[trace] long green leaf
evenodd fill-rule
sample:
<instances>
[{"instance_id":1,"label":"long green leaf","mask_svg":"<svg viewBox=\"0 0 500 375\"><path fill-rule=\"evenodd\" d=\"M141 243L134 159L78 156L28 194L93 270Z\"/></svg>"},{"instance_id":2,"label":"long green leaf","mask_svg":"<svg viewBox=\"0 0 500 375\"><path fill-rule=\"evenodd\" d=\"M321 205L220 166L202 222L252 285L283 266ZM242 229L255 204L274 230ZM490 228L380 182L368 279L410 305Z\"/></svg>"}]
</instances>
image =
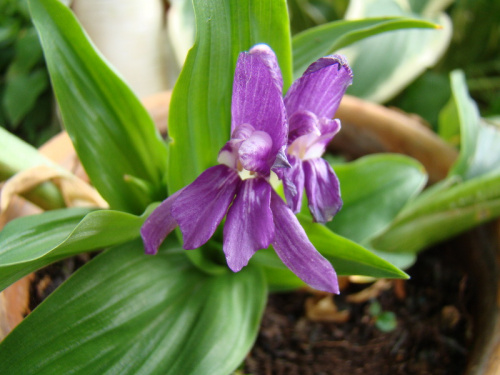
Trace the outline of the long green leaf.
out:
<instances>
[{"instance_id":1,"label":"long green leaf","mask_svg":"<svg viewBox=\"0 0 500 375\"><path fill-rule=\"evenodd\" d=\"M450 175L459 175L466 179L468 179L488 173L494 170L500 170L500 128L482 121L476 103L469 95L464 73L458 70L454 70L450 75L452 95L448 104L442 111L439 124L441 132L453 133L451 129L453 129L460 134L461 146L459 157L450 171Z\"/></svg>"},{"instance_id":2,"label":"long green leaf","mask_svg":"<svg viewBox=\"0 0 500 375\"><path fill-rule=\"evenodd\" d=\"M352 20L363 19L368 17L397 16L417 18L435 23L443 27L439 30L423 29L413 29L399 30L374 36L358 42L339 51L346 56L351 66L355 79L354 84L349 88L348 93L374 102L384 102L393 97L427 69L436 63L448 46L451 39L452 27L449 17L438 8L431 14L427 11L423 14L418 13L410 7L407 1L391 0L351 0L345 17Z\"/></svg>"},{"instance_id":3,"label":"long green leaf","mask_svg":"<svg viewBox=\"0 0 500 375\"><path fill-rule=\"evenodd\" d=\"M317 223L313 223L308 215L298 214L299 220L315 248L332 263L338 275L360 275L381 278L407 278L408 276L399 269L371 252L362 246L348 239L334 233L325 226ZM264 250L260 250L253 256L252 261L268 270L267 274L270 275L269 283L271 289L291 289L304 284L290 271L286 271L286 268L272 249L272 248Z\"/></svg>"},{"instance_id":4,"label":"long green leaf","mask_svg":"<svg viewBox=\"0 0 500 375\"><path fill-rule=\"evenodd\" d=\"M118 211L104 210L90 212L90 209L74 208L51 211L41 214L20 218L9 223L0 233L0 290L25 275L60 259L83 252L100 249L127 241L138 237L140 228L150 210L140 217Z\"/></svg>"},{"instance_id":5,"label":"long green leaf","mask_svg":"<svg viewBox=\"0 0 500 375\"><path fill-rule=\"evenodd\" d=\"M294 36L293 41L293 67L294 77L299 77L312 62L324 56L332 53L351 44L368 37L389 31L410 28L436 28L436 24L423 20L414 19L403 17L378 17L355 20L346 20L336 21L311 28Z\"/></svg>"},{"instance_id":6,"label":"long green leaf","mask_svg":"<svg viewBox=\"0 0 500 375\"><path fill-rule=\"evenodd\" d=\"M390 252L417 252L431 245L452 237L466 230L500 216L500 173L491 173L437 191L427 195L405 209L401 215L395 220L389 228L371 241L372 246L377 249Z\"/></svg>"},{"instance_id":7,"label":"long green leaf","mask_svg":"<svg viewBox=\"0 0 500 375\"><path fill-rule=\"evenodd\" d=\"M320 253L328 259L334 266L339 275L361 275L382 278L408 278L408 275L388 262L377 256L362 246L348 239L334 233L325 226L311 221L302 215L298 215L300 221L312 243Z\"/></svg>"},{"instance_id":8,"label":"long green leaf","mask_svg":"<svg viewBox=\"0 0 500 375\"><path fill-rule=\"evenodd\" d=\"M199 0L194 2L197 29L195 45L190 51L172 95L169 118L169 135L173 141L170 146L168 184L170 192L176 191L190 183L205 169L216 164L217 156L220 149L230 138L230 110L233 78L236 61L239 53L248 50L257 43L266 43L276 52L282 72L285 88L291 84L291 51L287 9L285 0L242 0L235 2L231 0Z\"/></svg>"},{"instance_id":9,"label":"long green leaf","mask_svg":"<svg viewBox=\"0 0 500 375\"><path fill-rule=\"evenodd\" d=\"M194 268L182 252L161 250L157 256L145 256L141 245L137 240L117 247L100 255L79 270L23 321L0 345L0 373L5 375L54 374L149 374L196 375L229 374L241 363L256 337L267 294L264 279L259 269L249 267L238 273L214 277L208 276Z\"/></svg>"},{"instance_id":10,"label":"long green leaf","mask_svg":"<svg viewBox=\"0 0 500 375\"><path fill-rule=\"evenodd\" d=\"M422 165L413 159L400 155L383 154L364 157L354 162L335 166L335 170L340 181L342 197L344 204L342 209L327 226L334 232L359 243L363 242L381 232L389 225L404 206L423 189L427 180L427 175Z\"/></svg>"},{"instance_id":11,"label":"long green leaf","mask_svg":"<svg viewBox=\"0 0 500 375\"><path fill-rule=\"evenodd\" d=\"M145 109L127 86L105 62L92 46L71 11L57 0L29 0L33 21L39 33L53 87L62 115L65 126L72 140L79 157L92 182L112 208L137 213L142 212L149 202L163 198L165 194L162 180L166 170L167 160L166 149ZM125 182L128 176L132 176L132 180L143 180L148 188L143 190L135 184Z\"/></svg>"}]
</instances>

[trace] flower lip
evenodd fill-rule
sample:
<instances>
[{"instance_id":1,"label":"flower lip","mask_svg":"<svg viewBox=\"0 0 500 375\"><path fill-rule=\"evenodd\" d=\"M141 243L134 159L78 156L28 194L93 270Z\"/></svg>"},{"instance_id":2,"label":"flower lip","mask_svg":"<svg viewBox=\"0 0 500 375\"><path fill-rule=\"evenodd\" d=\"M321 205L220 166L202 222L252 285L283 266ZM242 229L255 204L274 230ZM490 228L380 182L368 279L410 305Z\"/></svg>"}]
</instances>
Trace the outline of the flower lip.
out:
<instances>
[{"instance_id":1,"label":"flower lip","mask_svg":"<svg viewBox=\"0 0 500 375\"><path fill-rule=\"evenodd\" d=\"M269 162L270 154L273 143L269 134L263 131L255 131L246 139L239 144L238 153L239 160L244 169L253 172L258 172L264 175L268 174L270 170Z\"/></svg>"}]
</instances>

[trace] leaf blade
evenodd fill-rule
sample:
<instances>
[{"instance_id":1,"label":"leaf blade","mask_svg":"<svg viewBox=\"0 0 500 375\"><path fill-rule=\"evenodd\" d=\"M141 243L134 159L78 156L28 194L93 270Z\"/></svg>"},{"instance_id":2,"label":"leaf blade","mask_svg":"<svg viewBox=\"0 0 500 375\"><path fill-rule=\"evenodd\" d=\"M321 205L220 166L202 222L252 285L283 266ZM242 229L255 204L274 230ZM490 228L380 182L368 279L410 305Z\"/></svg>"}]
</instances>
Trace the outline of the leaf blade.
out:
<instances>
[{"instance_id":1,"label":"leaf blade","mask_svg":"<svg viewBox=\"0 0 500 375\"><path fill-rule=\"evenodd\" d=\"M4 373L42 374L59 373L87 374L91 372L105 374L161 373L166 374L197 374L230 373L243 359L255 339L265 302L266 290L264 280L258 269L248 269L237 274L214 277L196 271L176 244L153 257L143 255L139 240L116 247L100 255L79 270L19 325L0 345L0 370ZM22 355L18 349L19 340L23 341L23 353L30 356L30 361L19 361L16 356ZM47 319L51 316L59 319Z\"/></svg>"},{"instance_id":2,"label":"leaf blade","mask_svg":"<svg viewBox=\"0 0 500 375\"><path fill-rule=\"evenodd\" d=\"M100 249L138 237L141 226L148 214L149 210L141 216L136 216L119 211L103 210L94 211L83 208L71 208L51 211L38 215L27 216L10 222L0 233L0 291L16 280L29 273L63 258L83 252Z\"/></svg>"},{"instance_id":3,"label":"leaf blade","mask_svg":"<svg viewBox=\"0 0 500 375\"><path fill-rule=\"evenodd\" d=\"M292 43L293 49L294 64L293 69L295 78L299 77L305 70L309 64L322 57L333 53L338 50L368 37L389 31L411 28L436 28L436 25L427 21L402 17L375 17L371 18L356 20L344 20L332 22L311 28L294 36Z\"/></svg>"},{"instance_id":4,"label":"leaf blade","mask_svg":"<svg viewBox=\"0 0 500 375\"><path fill-rule=\"evenodd\" d=\"M422 165L415 160L402 155L390 154L366 156L353 162L334 166L339 179L344 205L342 209L327 226L334 232L359 243L366 241L384 230L394 219L403 207L423 189L427 181L427 175Z\"/></svg>"},{"instance_id":5,"label":"leaf blade","mask_svg":"<svg viewBox=\"0 0 500 375\"><path fill-rule=\"evenodd\" d=\"M442 10L432 14L419 14L410 7L398 0L391 0L380 2L372 0L351 0L346 15L346 19L356 19L369 17L390 16L401 16L425 19L442 26L439 30L412 29L400 30L389 33L374 36L368 40L363 40L339 51L346 56L356 78L355 84L349 88L348 94L379 103L384 102L392 98L429 67L434 65L444 53L451 39L452 27L450 18Z\"/></svg>"},{"instance_id":6,"label":"leaf blade","mask_svg":"<svg viewBox=\"0 0 500 375\"><path fill-rule=\"evenodd\" d=\"M163 175L166 169L167 156L166 149L154 127L152 120L130 89L103 60L88 40L71 11L57 0L29 0L33 21L39 33L54 91L60 107L64 123L81 161L94 185L113 208L136 213L141 212L147 204L164 196ZM151 197L146 197L132 185L125 183L124 178L128 175L141 179L150 184L154 192Z\"/></svg>"},{"instance_id":7,"label":"leaf blade","mask_svg":"<svg viewBox=\"0 0 500 375\"><path fill-rule=\"evenodd\" d=\"M309 238L318 251L328 259L334 266L339 275L361 275L379 278L408 278L408 275L388 262L377 256L362 246L348 239L338 235L331 231L326 227L320 224L311 222L308 218L299 214L298 217Z\"/></svg>"},{"instance_id":8,"label":"leaf blade","mask_svg":"<svg viewBox=\"0 0 500 375\"><path fill-rule=\"evenodd\" d=\"M203 170L216 164L218 152L230 136L230 109L234 69L239 52L250 50L254 44L263 43L270 45L277 55L286 88L291 82L291 59L289 31L286 2L281 0L271 2L263 0L252 1L246 0L236 3L229 1L206 0L194 2L197 28L195 45L190 51L173 92L169 116L169 135L172 139L169 149L169 168L168 183L170 194L191 183Z\"/></svg>"}]
</instances>

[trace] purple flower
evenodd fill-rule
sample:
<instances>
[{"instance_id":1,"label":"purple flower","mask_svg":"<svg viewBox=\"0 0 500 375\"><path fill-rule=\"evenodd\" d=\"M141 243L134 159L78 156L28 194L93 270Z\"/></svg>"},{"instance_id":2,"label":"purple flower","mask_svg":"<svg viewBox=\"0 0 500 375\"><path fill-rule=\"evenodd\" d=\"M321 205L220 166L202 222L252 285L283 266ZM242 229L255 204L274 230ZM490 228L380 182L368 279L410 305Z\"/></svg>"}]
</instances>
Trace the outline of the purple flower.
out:
<instances>
[{"instance_id":1,"label":"purple flower","mask_svg":"<svg viewBox=\"0 0 500 375\"><path fill-rule=\"evenodd\" d=\"M172 195L158 206L148 218L141 229L141 233L147 254L154 254L169 233L178 225L183 235L185 249L198 248L209 240L222 220L226 217L223 232L223 248L229 268L235 272L245 267L255 252L272 245L284 264L309 285L317 289L338 294L337 276L331 264L314 248L293 212L273 189L269 182L272 170L282 176L282 169L290 167L285 152L288 140L288 128L286 110L282 95L282 79L275 54L267 45L257 45L248 52L241 53L237 62L233 84L231 138L219 152L218 160L220 164L204 171L194 182Z\"/></svg>"},{"instance_id":2,"label":"purple flower","mask_svg":"<svg viewBox=\"0 0 500 375\"><path fill-rule=\"evenodd\" d=\"M340 195L339 181L328 162L321 158L327 145L340 129L340 121L332 119L347 88L352 83L352 73L347 63L343 57L338 55L331 55L320 59L309 66L301 78L295 81L288 91L284 100L289 123L288 154L288 159L292 167L283 172L284 190L288 205L295 213L300 211L303 191L305 187L310 211L315 221L324 223L332 219L342 206L342 201Z\"/></svg>"}]
</instances>

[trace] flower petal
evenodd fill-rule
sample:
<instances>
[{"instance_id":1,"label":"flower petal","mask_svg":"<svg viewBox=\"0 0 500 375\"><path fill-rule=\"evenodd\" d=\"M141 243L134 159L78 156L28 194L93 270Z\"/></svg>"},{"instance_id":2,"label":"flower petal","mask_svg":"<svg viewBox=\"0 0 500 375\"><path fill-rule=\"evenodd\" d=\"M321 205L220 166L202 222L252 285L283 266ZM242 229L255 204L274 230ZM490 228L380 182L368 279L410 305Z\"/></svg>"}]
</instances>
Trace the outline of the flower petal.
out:
<instances>
[{"instance_id":1,"label":"flower petal","mask_svg":"<svg viewBox=\"0 0 500 375\"><path fill-rule=\"evenodd\" d=\"M268 67L272 75L274 80L278 86L281 91L283 85L283 81L282 76L278 62L277 58L274 52L268 45L264 44L258 44L251 48L249 52L254 55L259 57Z\"/></svg>"},{"instance_id":2,"label":"flower petal","mask_svg":"<svg viewBox=\"0 0 500 375\"><path fill-rule=\"evenodd\" d=\"M287 169L292 167L288 159L288 157L286 153L286 148L284 145L278 152L275 160L273 166L272 164L272 169L278 176L280 179L281 172L279 172L283 169Z\"/></svg>"},{"instance_id":3,"label":"flower petal","mask_svg":"<svg viewBox=\"0 0 500 375\"><path fill-rule=\"evenodd\" d=\"M328 134L333 133L333 135L337 134L340 130L341 129L341 125L340 120L336 119L332 119L324 117L320 118L318 124L320 131L321 135L325 135Z\"/></svg>"},{"instance_id":4,"label":"flower petal","mask_svg":"<svg viewBox=\"0 0 500 375\"><path fill-rule=\"evenodd\" d=\"M153 255L157 253L158 249L169 233L175 229L178 225L171 213L171 208L174 202L182 190L179 190L161 203L150 215L145 221L140 230L145 248L145 253L148 254Z\"/></svg>"},{"instance_id":5,"label":"flower petal","mask_svg":"<svg viewBox=\"0 0 500 375\"><path fill-rule=\"evenodd\" d=\"M325 151L327 146L333 138L339 131L341 127L340 122L338 119L331 120L333 119L322 118L319 122L322 134L321 136L310 139L303 157L303 160L319 158L323 155ZM300 138L296 141L299 142Z\"/></svg>"},{"instance_id":6,"label":"flower petal","mask_svg":"<svg viewBox=\"0 0 500 375\"><path fill-rule=\"evenodd\" d=\"M246 52L240 54L237 63L234 77L231 112L232 116L232 133L239 125L249 124L257 131L263 131L269 134L272 140L272 145L268 164L270 169L278 152L287 142L288 130L280 80L281 74L278 67L275 55L267 45L259 45Z\"/></svg>"},{"instance_id":7,"label":"flower petal","mask_svg":"<svg viewBox=\"0 0 500 375\"><path fill-rule=\"evenodd\" d=\"M229 268L235 272L240 271L243 267L247 265L249 260L256 251L268 247L274 237L274 227L272 213L270 208L271 186L267 181L261 178L245 179L241 185L234 201L228 212L224 228L224 239L223 248Z\"/></svg>"},{"instance_id":8,"label":"flower petal","mask_svg":"<svg viewBox=\"0 0 500 375\"><path fill-rule=\"evenodd\" d=\"M302 162L299 158L289 155L289 160L292 166L290 169L284 170L283 185L285 195L287 203L291 210L295 213L300 212L304 187L304 174L302 166Z\"/></svg>"},{"instance_id":9,"label":"flower petal","mask_svg":"<svg viewBox=\"0 0 500 375\"><path fill-rule=\"evenodd\" d=\"M316 289L332 293L339 293L338 281L335 270L328 260L323 257L314 247L309 240L304 230L295 216L278 195L273 191L271 197L271 208L273 213L275 228L275 237L272 244L277 254L286 266L307 284Z\"/></svg>"},{"instance_id":10,"label":"flower petal","mask_svg":"<svg viewBox=\"0 0 500 375\"><path fill-rule=\"evenodd\" d=\"M295 81L288 91L284 100L288 115L291 116L296 112L306 110L313 112L318 117L332 118L337 110L341 100L347 88L352 82L352 72L344 57L339 55L331 55L320 59L310 65L302 77Z\"/></svg>"},{"instance_id":11,"label":"flower petal","mask_svg":"<svg viewBox=\"0 0 500 375\"><path fill-rule=\"evenodd\" d=\"M255 131L250 137L242 142L238 151L239 159L243 167L247 170L261 173L265 175L269 173L270 167L268 163L272 146L272 139L266 132L260 131Z\"/></svg>"},{"instance_id":12,"label":"flower petal","mask_svg":"<svg viewBox=\"0 0 500 375\"><path fill-rule=\"evenodd\" d=\"M175 218L183 234L184 246L185 249L194 249L199 247L208 241L213 234L223 218L234 197L235 193L239 186L241 179L236 171L224 165L217 165L206 170L191 184L184 188L173 204L171 212L173 217Z\"/></svg>"},{"instance_id":13,"label":"flower petal","mask_svg":"<svg viewBox=\"0 0 500 375\"><path fill-rule=\"evenodd\" d=\"M340 188L338 179L333 170L327 161L320 158L303 161L303 166L305 178L305 188L308 199L310 212L316 222L324 223L332 219L342 206L342 200L340 194Z\"/></svg>"},{"instance_id":14,"label":"flower petal","mask_svg":"<svg viewBox=\"0 0 500 375\"><path fill-rule=\"evenodd\" d=\"M294 112L289 119L289 133L288 144L290 145L296 139L307 134L315 134L318 136L320 135L319 122L318 117L313 113L308 110Z\"/></svg>"}]
</instances>

